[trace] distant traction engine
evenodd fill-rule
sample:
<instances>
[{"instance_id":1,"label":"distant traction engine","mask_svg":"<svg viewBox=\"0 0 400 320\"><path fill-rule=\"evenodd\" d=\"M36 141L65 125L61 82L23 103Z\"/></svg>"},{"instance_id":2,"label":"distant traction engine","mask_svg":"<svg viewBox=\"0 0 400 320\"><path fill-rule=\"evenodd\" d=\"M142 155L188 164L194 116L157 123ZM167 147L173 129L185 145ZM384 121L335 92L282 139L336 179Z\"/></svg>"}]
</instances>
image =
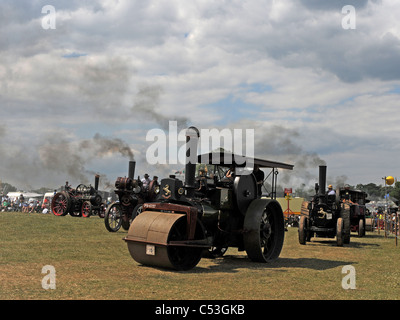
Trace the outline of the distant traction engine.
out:
<instances>
[{"instance_id":1,"label":"distant traction engine","mask_svg":"<svg viewBox=\"0 0 400 320\"><path fill-rule=\"evenodd\" d=\"M337 188L335 195L328 195L326 192L326 166L319 166L319 183L315 186L316 193L312 200L308 204L308 214L302 216L300 220L298 232L299 232L299 243L304 245L308 241L310 241L313 236L331 238L336 238L336 242L338 246L343 246L343 244L349 244L351 231L357 232L360 237L365 236L365 227L366 203L370 201L366 199L367 195L365 192L357 190L351 190L348 188Z\"/></svg>"},{"instance_id":2,"label":"distant traction engine","mask_svg":"<svg viewBox=\"0 0 400 320\"><path fill-rule=\"evenodd\" d=\"M99 180L100 176L95 174L95 187L79 184L76 189L68 188L64 191L59 192L54 195L51 205L51 210L55 216L64 216L69 213L72 216L79 216L88 217L93 214L97 214L100 217L104 217L104 206L102 202L102 198L98 191Z\"/></svg>"},{"instance_id":3,"label":"distant traction engine","mask_svg":"<svg viewBox=\"0 0 400 320\"><path fill-rule=\"evenodd\" d=\"M135 218L137 214L141 212L142 204L146 201L152 201L154 198L158 189L158 184L153 180L150 184L148 189L144 189L139 176L137 180L132 177L134 177L136 162L134 161L129 161L128 177L118 177L115 183L115 193L118 197L118 201L111 203L106 210L104 221L106 229L110 232L117 232L121 227L125 230L129 229L131 221Z\"/></svg>"}]
</instances>

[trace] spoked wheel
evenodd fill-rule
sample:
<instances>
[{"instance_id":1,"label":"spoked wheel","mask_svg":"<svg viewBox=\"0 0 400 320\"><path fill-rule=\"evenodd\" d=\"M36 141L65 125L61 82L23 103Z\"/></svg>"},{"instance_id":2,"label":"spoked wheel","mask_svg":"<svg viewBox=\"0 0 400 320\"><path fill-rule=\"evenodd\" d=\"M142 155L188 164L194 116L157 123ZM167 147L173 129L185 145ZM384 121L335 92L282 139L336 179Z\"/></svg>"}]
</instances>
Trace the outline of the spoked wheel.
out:
<instances>
[{"instance_id":1,"label":"spoked wheel","mask_svg":"<svg viewBox=\"0 0 400 320\"><path fill-rule=\"evenodd\" d=\"M90 201L84 201L82 205L81 211L82 217L88 218L89 217L90 217L92 209L91 206L92 208Z\"/></svg>"},{"instance_id":2,"label":"spoked wheel","mask_svg":"<svg viewBox=\"0 0 400 320\"><path fill-rule=\"evenodd\" d=\"M246 252L251 260L257 262L267 262L275 260L279 257L284 241L284 217L279 203L273 200L266 203L264 199L257 199L251 203L245 217L244 226L245 232L243 237Z\"/></svg>"},{"instance_id":3,"label":"spoked wheel","mask_svg":"<svg viewBox=\"0 0 400 320\"><path fill-rule=\"evenodd\" d=\"M104 219L106 229L111 232L116 232L120 229L122 222L122 217L123 213L121 208L119 204L115 203L109 206L106 211Z\"/></svg>"},{"instance_id":4,"label":"spoked wheel","mask_svg":"<svg viewBox=\"0 0 400 320\"><path fill-rule=\"evenodd\" d=\"M136 205L132 213L132 217L130 221L130 223L140 214L143 212L143 204L139 204L137 205Z\"/></svg>"},{"instance_id":5,"label":"spoked wheel","mask_svg":"<svg viewBox=\"0 0 400 320\"><path fill-rule=\"evenodd\" d=\"M52 201L51 205L51 209L54 215L59 216L64 216L68 213L70 205L70 198L67 192L60 192L56 193Z\"/></svg>"}]
</instances>

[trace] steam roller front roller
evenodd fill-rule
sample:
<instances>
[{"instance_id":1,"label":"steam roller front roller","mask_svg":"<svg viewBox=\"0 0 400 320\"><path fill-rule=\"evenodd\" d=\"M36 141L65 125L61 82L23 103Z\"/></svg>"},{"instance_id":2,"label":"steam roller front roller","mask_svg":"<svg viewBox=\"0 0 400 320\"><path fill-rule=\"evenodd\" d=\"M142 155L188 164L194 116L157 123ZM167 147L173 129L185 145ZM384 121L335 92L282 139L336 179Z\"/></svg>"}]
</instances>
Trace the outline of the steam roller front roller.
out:
<instances>
[{"instance_id":1,"label":"steam roller front roller","mask_svg":"<svg viewBox=\"0 0 400 320\"><path fill-rule=\"evenodd\" d=\"M133 259L137 262L146 265L168 268L179 270L188 270L194 268L201 259L202 253L205 248L205 238L204 229L197 219L195 230L191 240L188 240L188 220L185 214L170 213L154 211L145 211L136 217L132 222L127 235L124 239L127 243L128 249Z\"/></svg>"},{"instance_id":2,"label":"steam roller front roller","mask_svg":"<svg viewBox=\"0 0 400 320\"><path fill-rule=\"evenodd\" d=\"M284 216L280 205L276 200L256 199L250 205L247 210L244 222L244 228L246 231L243 238L246 252L251 260L255 262L270 262L275 260L279 257L284 241Z\"/></svg>"}]
</instances>

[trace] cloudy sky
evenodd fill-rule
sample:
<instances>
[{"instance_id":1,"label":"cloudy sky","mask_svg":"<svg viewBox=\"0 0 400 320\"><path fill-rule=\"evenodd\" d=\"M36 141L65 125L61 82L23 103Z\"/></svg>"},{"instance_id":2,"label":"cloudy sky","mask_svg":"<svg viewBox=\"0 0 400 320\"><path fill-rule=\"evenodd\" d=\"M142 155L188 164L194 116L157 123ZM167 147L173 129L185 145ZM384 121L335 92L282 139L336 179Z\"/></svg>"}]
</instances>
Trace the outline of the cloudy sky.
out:
<instances>
[{"instance_id":1,"label":"cloudy sky","mask_svg":"<svg viewBox=\"0 0 400 320\"><path fill-rule=\"evenodd\" d=\"M23 189L31 187L57 187L67 180L73 185L94 180L93 173L101 173L103 182L114 182L116 177L127 175L129 158L137 160L136 175L151 174L166 175L174 166L164 165L150 166L146 160L146 151L153 142L145 141L149 130L159 128L168 131L169 121L177 121L179 129L191 125L207 129L254 129L255 156L295 164L295 170L283 176L285 185L295 188L302 183L314 185L320 162L328 165L328 182L367 183L382 184L382 177L389 175L397 177L400 158L400 0L268 0L192 1L174 0L162 1L102 0L92 1L62 0L2 0L0 6L0 157L0 179ZM353 6L354 11L342 10L347 5ZM48 10L48 4L55 9L55 16Z\"/></svg>"}]
</instances>

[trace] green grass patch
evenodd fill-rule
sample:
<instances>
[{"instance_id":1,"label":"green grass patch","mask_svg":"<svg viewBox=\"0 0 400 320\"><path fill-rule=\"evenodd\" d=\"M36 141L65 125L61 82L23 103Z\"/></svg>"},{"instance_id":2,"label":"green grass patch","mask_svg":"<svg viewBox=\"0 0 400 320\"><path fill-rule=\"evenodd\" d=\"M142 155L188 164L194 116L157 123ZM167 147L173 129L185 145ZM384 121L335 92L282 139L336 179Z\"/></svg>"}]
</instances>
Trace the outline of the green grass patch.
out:
<instances>
[{"instance_id":1,"label":"green grass patch","mask_svg":"<svg viewBox=\"0 0 400 320\"><path fill-rule=\"evenodd\" d=\"M400 246L396 247L393 237L386 238L376 233L367 232L366 238L359 238L354 234L349 245L337 248L334 239L316 239L304 246L298 243L296 228L289 228L281 255L277 261L267 264L251 262L244 253L231 247L224 257L216 259L202 259L195 269L183 272L143 266L132 259L122 238L126 236L126 230L111 234L105 228L103 219L97 217L81 218L67 216L59 217L52 215L1 212L0 217L0 299L137 299L243 299L247 300L284 299L400 299ZM342 267L350 264L356 269L356 290L346 290L342 289ZM46 290L42 288L42 268L46 265L53 265L56 271L56 290Z\"/></svg>"}]
</instances>

